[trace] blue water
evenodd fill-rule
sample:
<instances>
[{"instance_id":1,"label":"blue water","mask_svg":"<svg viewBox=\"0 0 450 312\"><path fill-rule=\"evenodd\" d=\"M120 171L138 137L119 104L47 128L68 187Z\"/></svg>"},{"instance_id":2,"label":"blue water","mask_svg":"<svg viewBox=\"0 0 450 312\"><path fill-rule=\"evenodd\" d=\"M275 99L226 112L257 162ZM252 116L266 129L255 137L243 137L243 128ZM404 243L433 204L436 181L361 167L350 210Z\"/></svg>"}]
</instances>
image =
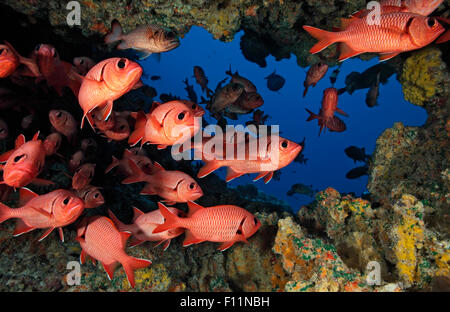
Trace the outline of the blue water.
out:
<instances>
[{"instance_id":1,"label":"blue water","mask_svg":"<svg viewBox=\"0 0 450 312\"><path fill-rule=\"evenodd\" d=\"M271 117L266 124L280 126L281 136L297 142L302 141L306 136L306 144L304 155L308 160L307 164L292 163L287 167L283 168L280 181L272 181L266 186L263 181L251 182L254 175L241 177L230 182L231 187L241 184L254 183L261 190L280 199L287 201L295 212L304 204L311 202L312 198L302 195L287 196L286 193L294 183L313 185L313 189L322 190L330 186L341 192L353 192L359 195L366 191L367 175L351 181L344 176L348 171L362 163L354 164L353 160L347 157L344 152L345 147L352 145L366 148L366 153L370 154L374 151L377 137L387 128L392 127L395 122L402 122L408 126L421 126L425 121L427 116L425 110L404 100L400 84L393 75L387 84L380 87L379 106L372 108L367 107L365 103L366 90L359 90L350 95L346 93L340 96L338 106L350 115L347 117L339 117L347 124L347 130L342 133L325 132L318 136L319 128L316 121L306 122L309 114L305 111L305 107L317 114L321 105L323 90L331 86L329 77L335 68L330 68L327 74L315 87L309 89L306 98L302 98L303 86L307 69L298 66L294 54L291 58L276 62L272 55L267 58L267 67L263 68L245 59L240 50L239 43L243 32L238 33L232 42L226 43L216 40L207 31L200 27L194 27L181 40L181 45L176 49L162 54L160 62L152 56L141 62L147 77L143 79L145 83L156 88L158 96L163 93L170 93L188 99L183 81L187 76L194 87L199 99L202 94L193 77L193 67L197 65L203 68L209 80L209 87L214 91L217 83L226 77L225 71L232 65L232 70L249 79L255 84L265 103L260 109ZM341 72L335 85L338 89L345 86L345 77L352 71L361 72L378 63L378 59L363 61L356 59L349 59L341 67ZM267 89L267 82L264 78L275 71L286 79L286 85L278 92L273 92ZM252 114L242 116L238 121L229 121L229 124L243 124L252 118ZM156 81L149 80L152 75L159 75L163 79ZM214 123L216 119L210 118L208 111L205 117L208 123ZM224 179L226 170L222 168L216 172Z\"/></svg>"}]
</instances>

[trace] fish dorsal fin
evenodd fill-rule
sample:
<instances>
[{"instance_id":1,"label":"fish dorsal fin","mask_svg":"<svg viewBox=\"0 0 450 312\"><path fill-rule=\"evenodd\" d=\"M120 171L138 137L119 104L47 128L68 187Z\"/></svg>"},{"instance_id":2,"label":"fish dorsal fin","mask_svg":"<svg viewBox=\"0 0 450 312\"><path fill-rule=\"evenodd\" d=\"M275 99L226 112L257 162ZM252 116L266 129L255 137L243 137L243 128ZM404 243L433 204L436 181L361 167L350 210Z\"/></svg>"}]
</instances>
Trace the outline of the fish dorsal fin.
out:
<instances>
[{"instance_id":1,"label":"fish dorsal fin","mask_svg":"<svg viewBox=\"0 0 450 312\"><path fill-rule=\"evenodd\" d=\"M15 142L15 146L16 150L18 148L24 144L25 144L25 136L22 134L21 134L16 138Z\"/></svg>"},{"instance_id":2,"label":"fish dorsal fin","mask_svg":"<svg viewBox=\"0 0 450 312\"><path fill-rule=\"evenodd\" d=\"M39 131L33 136L32 141L37 141L40 133L40 131Z\"/></svg>"},{"instance_id":3,"label":"fish dorsal fin","mask_svg":"<svg viewBox=\"0 0 450 312\"><path fill-rule=\"evenodd\" d=\"M206 208L192 201L188 201L188 203L189 211L187 215L188 219L190 217L198 211L203 210L201 209L206 209Z\"/></svg>"},{"instance_id":4,"label":"fish dorsal fin","mask_svg":"<svg viewBox=\"0 0 450 312\"><path fill-rule=\"evenodd\" d=\"M131 233L129 232L120 232L121 242L123 247L127 246L126 245L126 243L128 239L131 235Z\"/></svg>"},{"instance_id":5,"label":"fish dorsal fin","mask_svg":"<svg viewBox=\"0 0 450 312\"><path fill-rule=\"evenodd\" d=\"M19 205L22 206L26 205L26 203L28 203L31 199L40 196L29 189L24 187L19 189Z\"/></svg>"},{"instance_id":6,"label":"fish dorsal fin","mask_svg":"<svg viewBox=\"0 0 450 312\"><path fill-rule=\"evenodd\" d=\"M355 21L359 19L358 17L354 16L353 16L349 18L342 18L341 21L341 28L340 26L341 31L342 31L348 28L348 26L354 22Z\"/></svg>"},{"instance_id":7,"label":"fish dorsal fin","mask_svg":"<svg viewBox=\"0 0 450 312\"><path fill-rule=\"evenodd\" d=\"M142 211L135 207L133 207L133 211L134 215L133 218L133 222L139 217L144 214Z\"/></svg>"}]
</instances>

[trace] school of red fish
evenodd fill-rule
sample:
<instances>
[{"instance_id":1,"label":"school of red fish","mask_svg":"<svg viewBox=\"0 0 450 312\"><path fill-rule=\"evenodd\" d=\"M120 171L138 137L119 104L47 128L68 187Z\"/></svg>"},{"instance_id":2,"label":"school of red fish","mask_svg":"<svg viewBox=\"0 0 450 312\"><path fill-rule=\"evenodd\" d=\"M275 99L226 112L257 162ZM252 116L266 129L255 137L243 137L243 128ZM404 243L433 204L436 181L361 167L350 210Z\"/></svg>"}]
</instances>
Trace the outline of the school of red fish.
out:
<instances>
[{"instance_id":1,"label":"school of red fish","mask_svg":"<svg viewBox=\"0 0 450 312\"><path fill-rule=\"evenodd\" d=\"M134 270L150 266L151 260L133 258L126 253L127 243L129 248L151 240L167 249L172 239L185 234L183 247L207 241L220 243L219 250L224 251L237 242L245 242L261 228L261 222L244 208L232 205L205 207L195 203L205 194L195 178L182 171L168 170L148 157L141 147L145 144L152 144L158 151L189 140L202 131L199 121L206 112L203 107L191 100L173 100L162 103L154 102L149 112L139 111L135 112L114 110L114 102L132 90L142 87L143 68L136 62L122 57L107 58L98 62L86 57L76 57L72 64L61 59L55 47L49 44L38 44L28 58L20 55L9 42L4 42L0 47L0 77L18 81L24 77L31 79L37 84L44 82L60 96L71 91L77 100L82 117L79 121L68 110L53 109L48 112L48 119L53 131L44 137L39 131L28 142L23 134L16 137L14 149L0 155L0 168L3 173L2 185L20 193L18 208L12 208L0 202L0 223L10 219L16 219L14 237L37 229L44 230L39 239L44 239L57 227L61 241L64 241L63 227L77 222L77 240L82 248L80 259L82 264L89 258L101 262L109 278L113 278L115 268L121 263L131 286L135 287ZM435 41L440 43L448 40L447 20L429 16L443 1L396 1L384 0L381 4L380 24L368 24L367 19L371 12L364 9L343 20L341 26L330 32L309 26L302 27L319 41L309 52L318 53L334 43L339 43L340 62L365 52L379 53L382 62L403 52L419 49ZM226 182L247 174L257 174L253 181L261 179L268 183L276 171L287 166L301 153L304 146L286 138L269 136L264 139L247 135L239 141L237 134L232 141L207 136L191 147L204 163L197 176L199 180L221 167L228 167ZM84 210L98 207L106 203L100 187L91 185L98 164L85 161L91 147L96 145L95 135L103 136L108 142L125 142L130 146L123 150L122 159L114 157L104 173L125 176L123 184L146 182L139 194L159 196L158 209L145 213L134 206L132 224L124 224L109 210L109 216L83 216ZM268 117L262 111L254 109L264 104L251 81L230 70L226 72L231 78L231 83L214 91L208 88L208 80L202 68L195 65L194 77L209 99L206 108L213 114L234 113L241 114L253 112L253 120L246 124L262 125ZM125 35L118 20L113 20L111 32L105 38L106 45L120 42L117 49L135 49L144 58L151 54L169 51L180 45L174 33L151 25L141 26ZM31 184L49 186L55 182L38 177L44 170L47 157L64 157L57 152L63 139L79 149L67 160L71 189L57 189L41 196L27 188ZM338 91L334 88L326 88L318 115L307 109L310 115L308 122L317 118L321 133L323 129L338 132L346 131L346 124L334 114L348 115L338 107ZM309 86L315 86L326 74L329 65L322 61L310 67L304 85L304 98ZM244 158L228 157L227 150L238 151L238 145L244 145ZM6 123L0 119L0 135L3 140L9 135ZM91 127L94 135L80 139L80 128ZM189 212L165 206L186 202ZM258 145L264 156L250 149L253 145ZM204 148L215 145L215 149ZM32 122L24 119L23 124Z\"/></svg>"}]
</instances>

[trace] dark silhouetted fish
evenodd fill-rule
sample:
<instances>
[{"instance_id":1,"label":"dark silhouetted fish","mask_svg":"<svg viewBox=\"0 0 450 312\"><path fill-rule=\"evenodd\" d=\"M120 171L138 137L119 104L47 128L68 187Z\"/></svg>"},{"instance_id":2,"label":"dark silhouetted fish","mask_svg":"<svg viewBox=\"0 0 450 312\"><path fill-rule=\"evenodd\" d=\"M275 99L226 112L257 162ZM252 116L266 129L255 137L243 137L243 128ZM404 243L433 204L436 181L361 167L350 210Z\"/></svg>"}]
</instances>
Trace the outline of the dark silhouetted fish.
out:
<instances>
[{"instance_id":1,"label":"dark silhouetted fish","mask_svg":"<svg viewBox=\"0 0 450 312\"><path fill-rule=\"evenodd\" d=\"M356 179L368 174L368 167L366 164L365 166L357 167L347 172L346 177L348 179Z\"/></svg>"},{"instance_id":2,"label":"dark silhouetted fish","mask_svg":"<svg viewBox=\"0 0 450 312\"><path fill-rule=\"evenodd\" d=\"M213 93L207 86L209 81L208 80L203 69L199 66L194 66L194 76L196 80L197 84L198 84L201 86L202 92L206 92L206 93L208 97L212 97Z\"/></svg>"},{"instance_id":3,"label":"dark silhouetted fish","mask_svg":"<svg viewBox=\"0 0 450 312\"><path fill-rule=\"evenodd\" d=\"M292 185L290 190L287 193L288 196L292 196L295 194L306 195L311 197L314 195L314 191L312 189L312 185L309 186L299 183Z\"/></svg>"},{"instance_id":4,"label":"dark silhouetted fish","mask_svg":"<svg viewBox=\"0 0 450 312\"><path fill-rule=\"evenodd\" d=\"M177 96L173 95L170 93L168 94L164 93L160 95L160 100L164 103L171 101L178 100L182 99L181 98Z\"/></svg>"},{"instance_id":5,"label":"dark silhouetted fish","mask_svg":"<svg viewBox=\"0 0 450 312\"><path fill-rule=\"evenodd\" d=\"M233 75L231 68L231 64L230 66L230 69L227 71L226 72L227 75L231 76L231 82L234 83L238 83L244 86L244 88L245 92L249 93L252 92L256 92L257 90L256 86L249 80L246 78L239 75L237 70Z\"/></svg>"},{"instance_id":6,"label":"dark silhouetted fish","mask_svg":"<svg viewBox=\"0 0 450 312\"><path fill-rule=\"evenodd\" d=\"M198 98L196 92L195 93L193 85L189 85L189 82L187 77L183 82L184 82L186 86L185 89L187 91L188 95L188 97L192 102L197 103L198 103Z\"/></svg>"},{"instance_id":7,"label":"dark silhouetted fish","mask_svg":"<svg viewBox=\"0 0 450 312\"><path fill-rule=\"evenodd\" d=\"M365 102L368 107L373 107L378 105L377 101L379 94L380 71L377 76L377 78L376 82L369 90L366 96Z\"/></svg>"},{"instance_id":8,"label":"dark silhouetted fish","mask_svg":"<svg viewBox=\"0 0 450 312\"><path fill-rule=\"evenodd\" d=\"M149 78L153 81L160 80L161 78L162 77L158 76L154 75L156 76L152 76Z\"/></svg>"},{"instance_id":9,"label":"dark silhouetted fish","mask_svg":"<svg viewBox=\"0 0 450 312\"><path fill-rule=\"evenodd\" d=\"M153 98L157 96L157 92L156 89L150 86L144 85L145 86L141 88L144 95L148 97Z\"/></svg>"},{"instance_id":10,"label":"dark silhouetted fish","mask_svg":"<svg viewBox=\"0 0 450 312\"><path fill-rule=\"evenodd\" d=\"M376 82L378 73L380 73L380 81L382 84L386 84L388 80L395 72L395 68L388 63L381 63L371 67L362 73L353 72L348 75L345 80L346 87L338 91L340 95L345 92L352 94L355 90L366 89L372 87Z\"/></svg>"},{"instance_id":11,"label":"dark silhouetted fish","mask_svg":"<svg viewBox=\"0 0 450 312\"><path fill-rule=\"evenodd\" d=\"M285 79L281 76L275 73L277 72L275 70L273 73L266 77L265 78L267 81L267 86L269 90L274 91L278 91L283 87L285 83Z\"/></svg>"},{"instance_id":12,"label":"dark silhouetted fish","mask_svg":"<svg viewBox=\"0 0 450 312\"><path fill-rule=\"evenodd\" d=\"M305 97L307 93L309 87L311 84L314 88L318 82L324 77L327 72L329 67L326 63L320 62L318 62L309 68L304 84L305 89L304 90L303 97Z\"/></svg>"},{"instance_id":13,"label":"dark silhouetted fish","mask_svg":"<svg viewBox=\"0 0 450 312\"><path fill-rule=\"evenodd\" d=\"M362 162L366 162L369 156L365 152L365 148L361 148L354 146L349 146L344 150L346 155L350 158L354 160L355 164L358 161Z\"/></svg>"}]
</instances>

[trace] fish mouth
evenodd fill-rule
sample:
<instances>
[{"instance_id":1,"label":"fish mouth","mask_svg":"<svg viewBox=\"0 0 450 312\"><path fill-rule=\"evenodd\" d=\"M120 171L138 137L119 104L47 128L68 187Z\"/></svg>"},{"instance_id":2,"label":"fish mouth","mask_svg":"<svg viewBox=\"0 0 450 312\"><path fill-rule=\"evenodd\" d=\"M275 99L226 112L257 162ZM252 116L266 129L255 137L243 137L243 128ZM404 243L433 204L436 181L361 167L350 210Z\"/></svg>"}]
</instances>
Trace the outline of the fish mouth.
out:
<instances>
[{"instance_id":1,"label":"fish mouth","mask_svg":"<svg viewBox=\"0 0 450 312\"><path fill-rule=\"evenodd\" d=\"M203 196L204 194L202 190L197 190L199 191L195 191L191 194L193 199L191 200L195 200Z\"/></svg>"}]
</instances>

